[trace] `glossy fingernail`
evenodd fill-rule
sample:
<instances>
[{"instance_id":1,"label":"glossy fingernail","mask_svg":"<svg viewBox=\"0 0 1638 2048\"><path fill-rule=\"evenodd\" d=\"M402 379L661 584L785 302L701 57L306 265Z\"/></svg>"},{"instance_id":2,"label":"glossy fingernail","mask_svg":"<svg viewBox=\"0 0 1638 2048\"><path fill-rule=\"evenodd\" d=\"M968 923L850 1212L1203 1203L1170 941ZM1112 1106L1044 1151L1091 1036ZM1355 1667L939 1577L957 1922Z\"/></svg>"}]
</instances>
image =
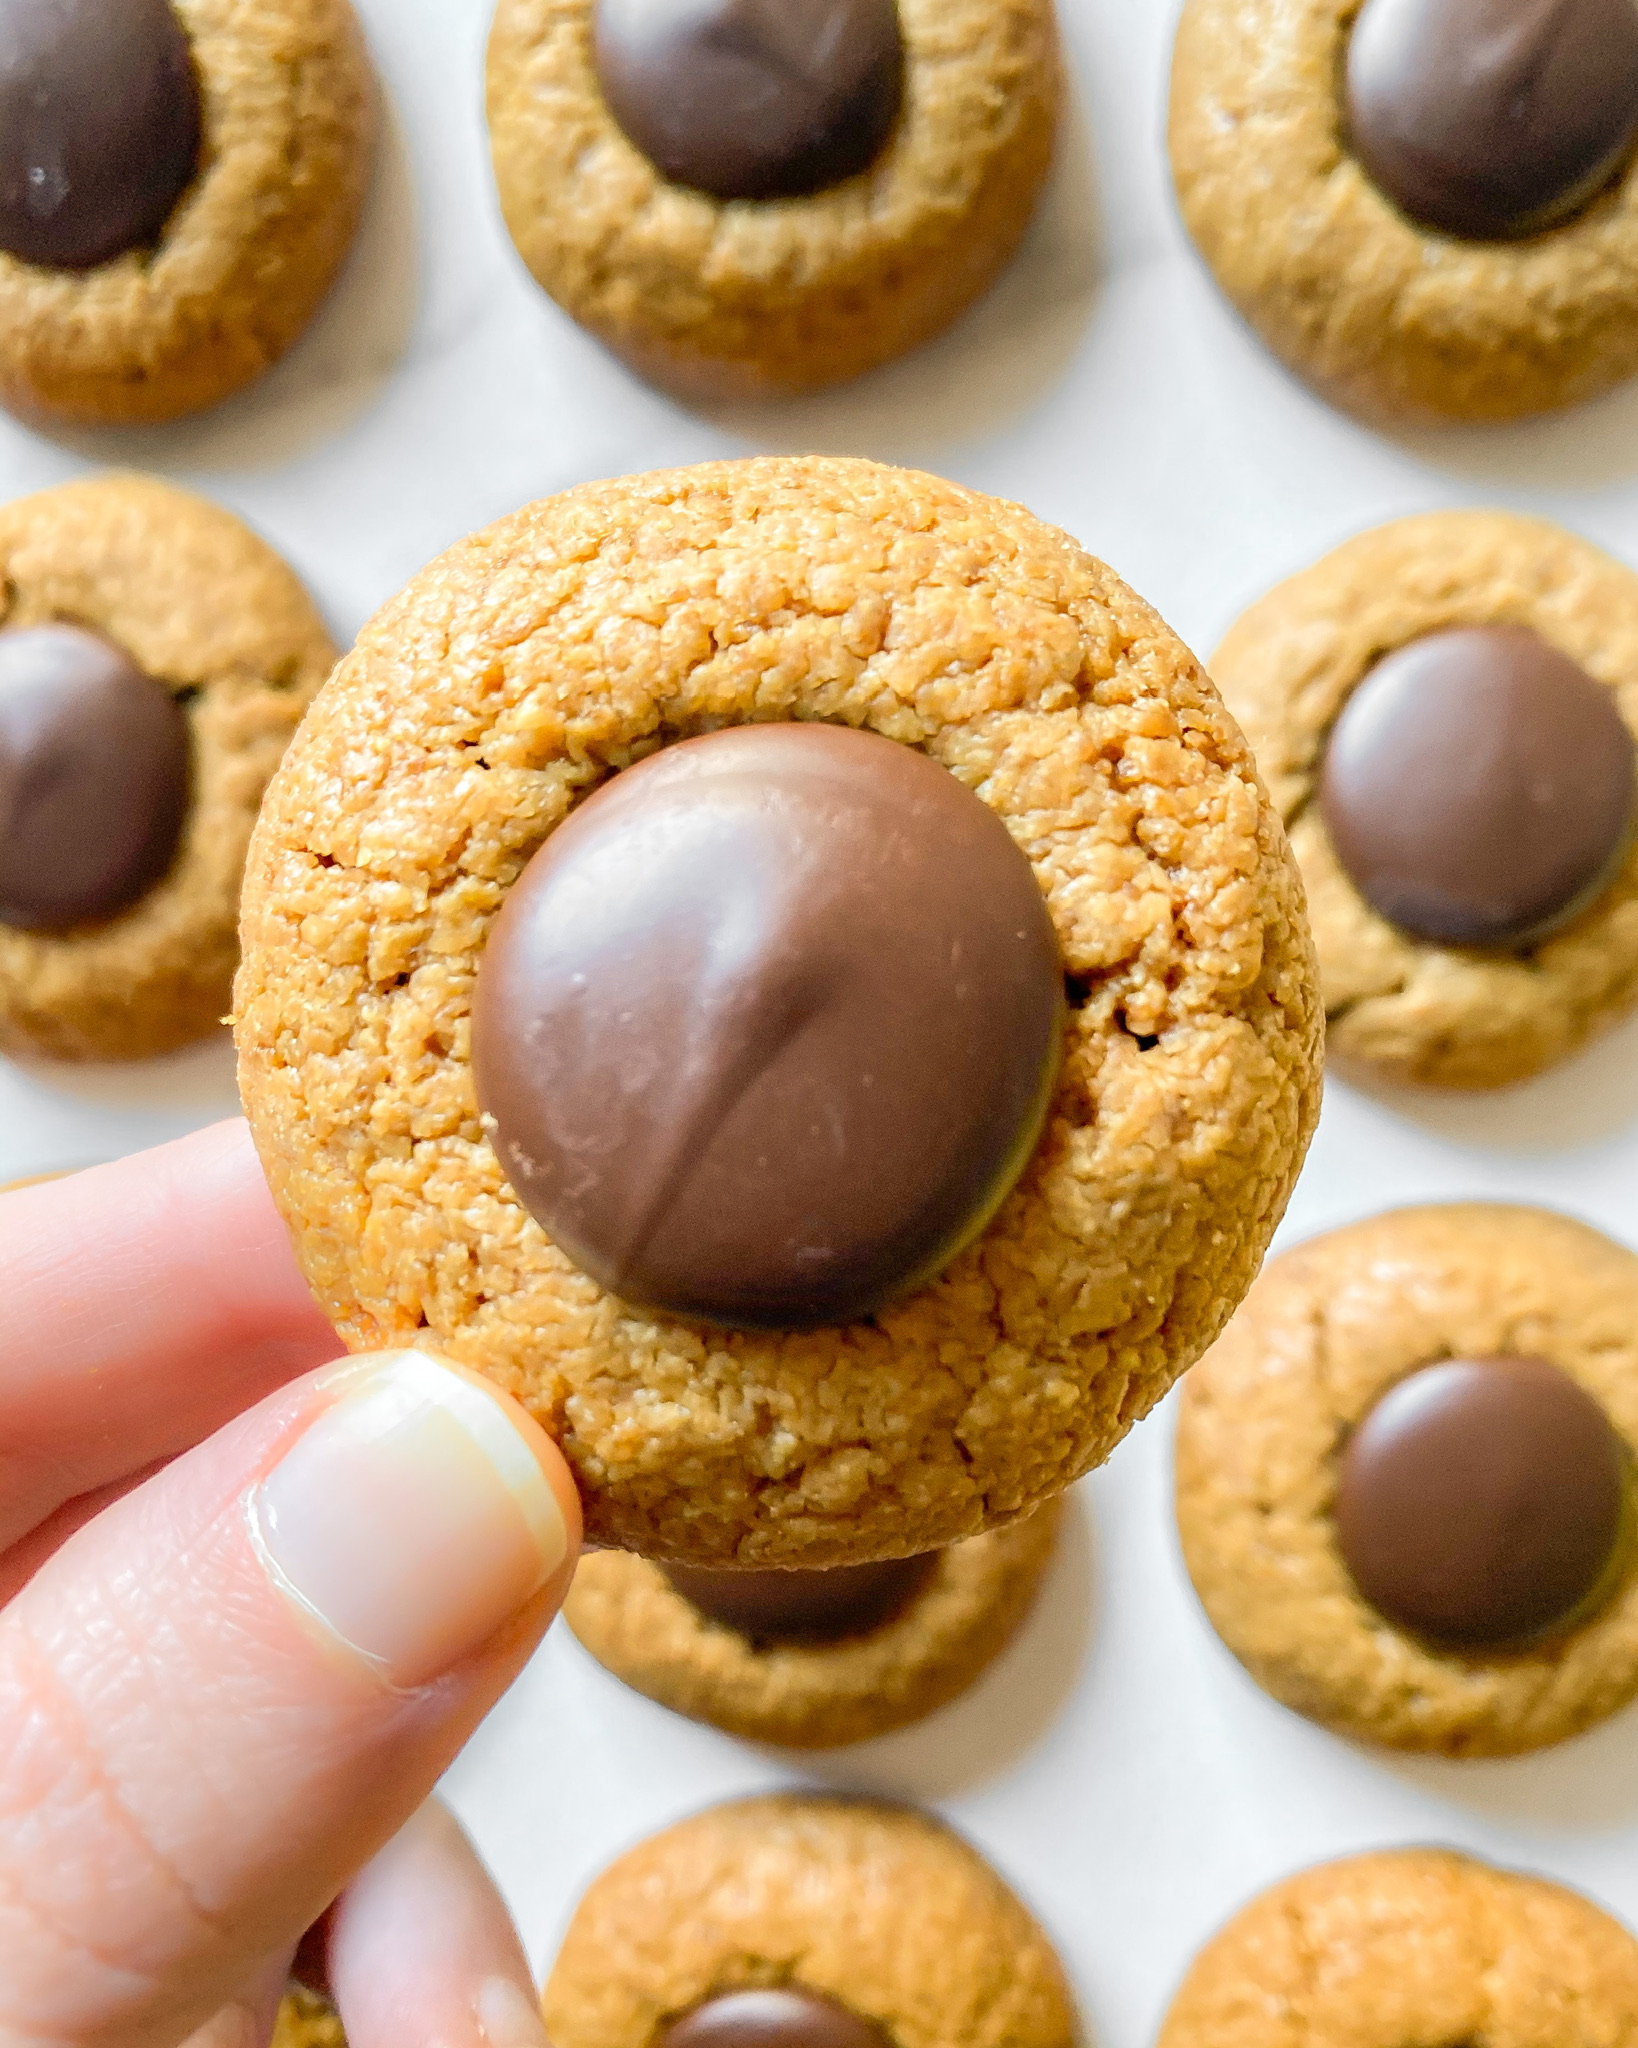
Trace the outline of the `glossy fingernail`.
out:
<instances>
[{"instance_id":1,"label":"glossy fingernail","mask_svg":"<svg viewBox=\"0 0 1638 2048\"><path fill-rule=\"evenodd\" d=\"M249 1498L250 1528L265 1565L286 1595L397 1687L426 1683L482 1646L563 1565L569 1545L564 1517L527 1432L535 1427L505 1397L423 1353L410 1351L360 1361L340 1378L338 1396L295 1443Z\"/></svg>"},{"instance_id":2,"label":"glossy fingernail","mask_svg":"<svg viewBox=\"0 0 1638 2048\"><path fill-rule=\"evenodd\" d=\"M509 1979L491 1977L481 1985L476 2002L476 2012L488 2048L551 2048L537 2004Z\"/></svg>"}]
</instances>

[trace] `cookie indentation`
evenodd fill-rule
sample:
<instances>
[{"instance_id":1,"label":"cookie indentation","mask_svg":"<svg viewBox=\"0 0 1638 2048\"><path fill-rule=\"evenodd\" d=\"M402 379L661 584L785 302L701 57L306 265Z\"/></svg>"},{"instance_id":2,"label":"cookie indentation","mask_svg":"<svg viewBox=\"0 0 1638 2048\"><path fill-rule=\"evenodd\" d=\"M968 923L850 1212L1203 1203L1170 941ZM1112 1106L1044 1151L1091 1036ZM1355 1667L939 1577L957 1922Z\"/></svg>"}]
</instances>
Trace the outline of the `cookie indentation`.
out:
<instances>
[{"instance_id":1,"label":"cookie indentation","mask_svg":"<svg viewBox=\"0 0 1638 2048\"><path fill-rule=\"evenodd\" d=\"M84 271L154 243L197 169L202 129L200 94L188 36L166 0L6 0L0 11L0 248L29 263L58 270Z\"/></svg>"},{"instance_id":2,"label":"cookie indentation","mask_svg":"<svg viewBox=\"0 0 1638 2048\"><path fill-rule=\"evenodd\" d=\"M594 25L596 71L601 88L623 132L669 181L724 200L765 200L814 194L865 170L880 153L897 119L903 91L904 45L895 0L633 0L598 0Z\"/></svg>"},{"instance_id":3,"label":"cookie indentation","mask_svg":"<svg viewBox=\"0 0 1638 2048\"><path fill-rule=\"evenodd\" d=\"M171 693L106 638L71 625L49 625L0 632L0 921L23 931L54 931L110 917L146 894L174 860L189 802L191 751L187 719Z\"/></svg>"},{"instance_id":4,"label":"cookie indentation","mask_svg":"<svg viewBox=\"0 0 1638 2048\"><path fill-rule=\"evenodd\" d=\"M737 1328L799 1329L850 1322L923 1284L981 1232L1030 1159L1055 1084L1062 1038L1062 966L1048 909L1029 863L994 813L927 757L880 737L811 723L740 727L680 744L619 775L551 835L511 893L487 946L473 1005L475 1084L508 1178L526 1207L578 1265L621 1298Z\"/></svg>"},{"instance_id":5,"label":"cookie indentation","mask_svg":"<svg viewBox=\"0 0 1638 2048\"><path fill-rule=\"evenodd\" d=\"M1352 30L1346 61L1347 127L1352 149L1377 184L1413 221L1467 240L1497 240L1532 235L1574 214L1616 173L1638 133L1638 13L1629 0L1367 0Z\"/></svg>"}]
</instances>

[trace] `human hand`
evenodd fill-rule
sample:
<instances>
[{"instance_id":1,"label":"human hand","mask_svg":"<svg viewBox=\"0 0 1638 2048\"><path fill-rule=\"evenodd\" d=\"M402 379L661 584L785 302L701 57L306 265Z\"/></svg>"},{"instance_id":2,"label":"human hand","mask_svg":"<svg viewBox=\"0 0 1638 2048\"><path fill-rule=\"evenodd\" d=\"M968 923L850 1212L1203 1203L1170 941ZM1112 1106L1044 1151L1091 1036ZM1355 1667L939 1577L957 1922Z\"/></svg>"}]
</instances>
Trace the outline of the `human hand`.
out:
<instances>
[{"instance_id":1,"label":"human hand","mask_svg":"<svg viewBox=\"0 0 1638 2048\"><path fill-rule=\"evenodd\" d=\"M524 1665L565 1593L579 1540L578 1500L558 1450L520 1407L482 1381L412 1351L344 1360L301 1280L242 1124L232 1122L144 1155L0 1200L0 2048L169 2048L203 2025L197 2048L263 2048L298 1938L342 1894L326 1925L327 1966L352 2048L539 2048L544 2042L516 1935L474 1855L428 1793L477 1723Z\"/></svg>"}]
</instances>

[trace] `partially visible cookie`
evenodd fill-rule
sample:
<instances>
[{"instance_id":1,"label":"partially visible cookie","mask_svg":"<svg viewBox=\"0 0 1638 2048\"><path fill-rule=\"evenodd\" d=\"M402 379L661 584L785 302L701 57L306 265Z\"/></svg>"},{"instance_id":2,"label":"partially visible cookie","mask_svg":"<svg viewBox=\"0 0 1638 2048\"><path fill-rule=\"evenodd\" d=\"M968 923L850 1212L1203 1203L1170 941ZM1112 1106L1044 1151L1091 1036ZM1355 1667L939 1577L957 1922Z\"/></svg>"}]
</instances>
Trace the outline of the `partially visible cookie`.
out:
<instances>
[{"instance_id":1,"label":"partially visible cookie","mask_svg":"<svg viewBox=\"0 0 1638 2048\"><path fill-rule=\"evenodd\" d=\"M1055 1501L1025 1520L921 1558L814 1573L701 1572L661 1566L627 1553L602 1550L581 1559L563 1616L585 1647L617 1677L664 1706L746 1738L813 1750L863 1740L920 1719L959 1694L1000 1654L1028 1613L1050 1560L1061 1512Z\"/></svg>"},{"instance_id":2,"label":"partially visible cookie","mask_svg":"<svg viewBox=\"0 0 1638 2048\"><path fill-rule=\"evenodd\" d=\"M1638 1577L1633 1568L1633 1464L1638 1455L1638 1256L1583 1225L1541 1209L1455 1203L1392 1212L1319 1237L1271 1261L1225 1334L1185 1382L1176 1445L1176 1511L1186 1565L1212 1625L1256 1680L1284 1705L1362 1741L1453 1756L1510 1755L1558 1742L1615 1713L1638 1693Z\"/></svg>"},{"instance_id":3,"label":"partially visible cookie","mask_svg":"<svg viewBox=\"0 0 1638 2048\"><path fill-rule=\"evenodd\" d=\"M1626 0L1543 7L1515 0L1187 0L1179 25L1172 73L1169 144L1183 221L1226 295L1278 356L1335 401L1367 415L1426 420L1503 420L1588 399L1638 371L1638 25Z\"/></svg>"},{"instance_id":4,"label":"partially visible cookie","mask_svg":"<svg viewBox=\"0 0 1638 2048\"><path fill-rule=\"evenodd\" d=\"M758 397L832 385L904 353L949 324L990 282L1022 236L1050 162L1061 86L1052 0L708 0L499 0L488 50L488 111L495 170L506 222L530 272L567 311L643 374L688 396Z\"/></svg>"},{"instance_id":5,"label":"partially visible cookie","mask_svg":"<svg viewBox=\"0 0 1638 2048\"><path fill-rule=\"evenodd\" d=\"M543 2011L555 2048L699 2048L745 2038L733 2025L758 2017L782 2048L1071 2048L1076 2018L1061 1964L1043 1932L991 1867L965 1842L931 1818L894 1805L782 1794L720 1805L655 1836L623 1856L592 1884L575 1912L546 1988Z\"/></svg>"},{"instance_id":6,"label":"partially visible cookie","mask_svg":"<svg viewBox=\"0 0 1638 2048\"><path fill-rule=\"evenodd\" d=\"M263 791L304 709L335 658L325 626L286 562L226 510L152 478L111 476L69 484L0 507L0 1048L76 1060L138 1058L168 1050L217 1027L229 1007L244 854Z\"/></svg>"},{"instance_id":7,"label":"partially visible cookie","mask_svg":"<svg viewBox=\"0 0 1638 2048\"><path fill-rule=\"evenodd\" d=\"M328 2001L298 1985L292 1984L280 2007L270 2048L346 2048L346 2037L339 2018Z\"/></svg>"},{"instance_id":8,"label":"partially visible cookie","mask_svg":"<svg viewBox=\"0 0 1638 2048\"><path fill-rule=\"evenodd\" d=\"M1484 1089L1527 1078L1573 1053L1638 1001L1638 841L1633 834L1638 693L1638 575L1587 542L1546 522L1503 512L1457 511L1410 517L1362 534L1268 592L1231 627L1212 663L1213 676L1251 743L1303 870L1327 1016L1327 1057L1407 1082Z\"/></svg>"},{"instance_id":9,"label":"partially visible cookie","mask_svg":"<svg viewBox=\"0 0 1638 2048\"><path fill-rule=\"evenodd\" d=\"M8 7L0 40L0 402L23 415L81 424L162 421L215 403L268 369L306 327L350 247L363 200L374 131L374 91L360 28L346 0L70 0ZM58 184L43 205L37 166L55 165Z\"/></svg>"},{"instance_id":10,"label":"partially visible cookie","mask_svg":"<svg viewBox=\"0 0 1638 2048\"><path fill-rule=\"evenodd\" d=\"M1417 1848L1363 1855L1309 1869L1269 1889L1241 1911L1196 1956L1158 2036L1164 2048L1397 2048L1406 2043L1484 2043L1486 2048L1606 2048L1629 2039L1638 2003L1638 1940L1586 1898L1548 1881L1495 1868L1451 1851Z\"/></svg>"}]
</instances>

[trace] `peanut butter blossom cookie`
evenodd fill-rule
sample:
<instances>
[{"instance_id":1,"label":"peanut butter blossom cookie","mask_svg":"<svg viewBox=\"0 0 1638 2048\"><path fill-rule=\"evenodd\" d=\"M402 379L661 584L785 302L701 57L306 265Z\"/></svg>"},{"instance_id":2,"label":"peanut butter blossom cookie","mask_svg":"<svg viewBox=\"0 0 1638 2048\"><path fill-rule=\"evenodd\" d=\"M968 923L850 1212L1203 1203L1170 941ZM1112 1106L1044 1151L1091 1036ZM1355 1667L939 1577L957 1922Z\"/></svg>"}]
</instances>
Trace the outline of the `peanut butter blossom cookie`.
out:
<instances>
[{"instance_id":1,"label":"peanut butter blossom cookie","mask_svg":"<svg viewBox=\"0 0 1638 2048\"><path fill-rule=\"evenodd\" d=\"M649 1839L596 1879L575 1912L547 1985L543 2012L555 2048L958 2048L1071 2048L1079 2033L1062 1967L1043 1932L995 1872L964 1842L931 1818L884 1803L778 1795L716 1807Z\"/></svg>"},{"instance_id":2,"label":"peanut butter blossom cookie","mask_svg":"<svg viewBox=\"0 0 1638 2048\"><path fill-rule=\"evenodd\" d=\"M662 1704L746 1738L817 1750L882 1734L930 1713L962 1692L1002 1650L1028 1614L1052 1554L1059 1514L1055 1502L1023 1521L933 1554L821 1571L722 1571L654 1563L619 1551L594 1552L582 1561L564 1608L565 1619L583 1644L617 1677Z\"/></svg>"},{"instance_id":3,"label":"peanut butter blossom cookie","mask_svg":"<svg viewBox=\"0 0 1638 2048\"><path fill-rule=\"evenodd\" d=\"M794 392L839 382L903 353L943 328L987 286L1023 234L1050 161L1060 88L1052 0L499 0L488 50L488 106L495 169L506 222L529 270L559 303L641 373L688 395L736 397Z\"/></svg>"},{"instance_id":4,"label":"peanut butter blossom cookie","mask_svg":"<svg viewBox=\"0 0 1638 2048\"><path fill-rule=\"evenodd\" d=\"M212 404L257 376L283 353L307 324L349 248L362 201L373 127L373 94L358 24L346 0L0 0L0 401L20 413L88 424L163 420Z\"/></svg>"},{"instance_id":5,"label":"peanut butter blossom cookie","mask_svg":"<svg viewBox=\"0 0 1638 2048\"><path fill-rule=\"evenodd\" d=\"M592 1539L683 1565L823 1568L922 1553L1016 1520L1101 1459L1215 1335L1254 1272L1300 1163L1315 1111L1318 1015L1296 871L1238 732L1183 645L1105 568L1020 510L933 479L859 461L764 459L587 486L529 509L451 550L374 621L321 697L263 810L244 903L245 966L236 992L243 1098L310 1281L352 1345L431 1343L497 1377L561 1440L581 1482Z\"/></svg>"},{"instance_id":6,"label":"peanut butter blossom cookie","mask_svg":"<svg viewBox=\"0 0 1638 2048\"><path fill-rule=\"evenodd\" d=\"M1638 1257L1583 1226L1543 1211L1502 1206L1454 1205L1395 1212L1315 1240L1270 1263L1226 1333L1186 1383L1177 1444L1177 1512L1187 1566L1213 1626L1263 1687L1294 1709L1362 1740L1456 1756L1511 1754L1562 1740L1616 1711L1638 1693L1638 1585L1634 1565L1633 1457L1638 1445Z\"/></svg>"},{"instance_id":7,"label":"peanut butter blossom cookie","mask_svg":"<svg viewBox=\"0 0 1638 2048\"><path fill-rule=\"evenodd\" d=\"M237 954L236 917L245 848L263 789L301 714L335 657L325 629L301 584L278 556L225 510L151 479L115 476L70 484L0 508L0 1047L70 1059L133 1059L170 1049L213 1029L225 1016Z\"/></svg>"},{"instance_id":8,"label":"peanut butter blossom cookie","mask_svg":"<svg viewBox=\"0 0 1638 2048\"><path fill-rule=\"evenodd\" d=\"M1638 370L1638 13L1628 0L1221 0L1186 0L1178 34L1172 81L1170 156L1185 223L1226 294L1280 357L1340 403L1370 414L1431 419L1506 419L1589 398Z\"/></svg>"},{"instance_id":9,"label":"peanut butter blossom cookie","mask_svg":"<svg viewBox=\"0 0 1638 2048\"><path fill-rule=\"evenodd\" d=\"M1212 672L1252 743L1302 866L1320 960L1331 1059L1413 1082L1481 1089L1526 1078L1570 1054L1626 1012L1638 994L1638 848L1632 831L1638 794L1638 577L1588 544L1548 524L1500 513L1461 512L1410 518L1358 537L1261 599L1230 629Z\"/></svg>"},{"instance_id":10,"label":"peanut butter blossom cookie","mask_svg":"<svg viewBox=\"0 0 1638 2048\"><path fill-rule=\"evenodd\" d=\"M1539 1878L1504 1871L1450 1851L1418 1848L1364 1855L1313 1868L1272 1887L1245 1908L1198 1954L1160 2032L1158 2048L1262 2048L1275 2039L1291 2048L1400 2048L1408 2042L1485 2043L1504 2048L1600 2048L1628 2037L1638 2002L1638 1941L1584 1897Z\"/></svg>"}]
</instances>

